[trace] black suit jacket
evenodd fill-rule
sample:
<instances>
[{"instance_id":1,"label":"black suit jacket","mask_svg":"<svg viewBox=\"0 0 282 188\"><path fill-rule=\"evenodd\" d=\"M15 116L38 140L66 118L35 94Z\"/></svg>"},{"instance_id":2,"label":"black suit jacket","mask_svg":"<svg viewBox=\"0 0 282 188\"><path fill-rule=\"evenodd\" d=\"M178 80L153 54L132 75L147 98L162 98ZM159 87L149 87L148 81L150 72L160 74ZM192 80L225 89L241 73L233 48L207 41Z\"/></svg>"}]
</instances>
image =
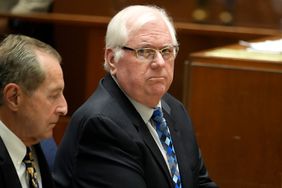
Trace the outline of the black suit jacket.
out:
<instances>
[{"instance_id":1,"label":"black suit jacket","mask_svg":"<svg viewBox=\"0 0 282 188\"><path fill-rule=\"evenodd\" d=\"M3 141L0 136L0 187L3 188L21 188L21 184L19 179L15 168L8 152L5 145L4 145ZM34 146L37 156L39 165L42 181L43 188L53 188L54 186L50 171L47 162L41 149L39 144L38 144Z\"/></svg>"},{"instance_id":2,"label":"black suit jacket","mask_svg":"<svg viewBox=\"0 0 282 188\"><path fill-rule=\"evenodd\" d=\"M99 187L104 188L108 187L121 188L173 188L172 180L165 162L160 151L143 120L129 100L123 93L111 77L108 74L100 83L97 89L91 97L76 111L72 117L68 128L58 149L54 169L54 177L57 187ZM217 187L208 176L196 142L190 120L182 104L167 93L162 100L163 111L172 135L173 142L178 160L182 183L182 188L212 188Z\"/></svg>"}]
</instances>

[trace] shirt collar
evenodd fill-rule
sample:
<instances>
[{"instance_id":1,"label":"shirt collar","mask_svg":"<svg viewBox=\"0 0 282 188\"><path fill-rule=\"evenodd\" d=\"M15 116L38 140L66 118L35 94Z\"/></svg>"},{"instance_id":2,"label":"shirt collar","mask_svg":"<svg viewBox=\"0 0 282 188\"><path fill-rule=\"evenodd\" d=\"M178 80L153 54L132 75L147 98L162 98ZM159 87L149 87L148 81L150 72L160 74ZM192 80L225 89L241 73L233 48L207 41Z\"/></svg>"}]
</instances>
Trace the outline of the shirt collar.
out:
<instances>
[{"instance_id":1,"label":"shirt collar","mask_svg":"<svg viewBox=\"0 0 282 188\"><path fill-rule=\"evenodd\" d=\"M150 108L140 103L129 97L128 97L131 102L138 112L142 118L145 123L147 124L150 120L153 114L154 110L153 108ZM161 107L161 102L159 102L157 106L157 107Z\"/></svg>"},{"instance_id":2,"label":"shirt collar","mask_svg":"<svg viewBox=\"0 0 282 188\"><path fill-rule=\"evenodd\" d=\"M0 120L0 136L2 139L6 147L14 165L16 168L17 169L19 168L26 153L26 147L22 141L9 129L8 129L4 123Z\"/></svg>"}]
</instances>

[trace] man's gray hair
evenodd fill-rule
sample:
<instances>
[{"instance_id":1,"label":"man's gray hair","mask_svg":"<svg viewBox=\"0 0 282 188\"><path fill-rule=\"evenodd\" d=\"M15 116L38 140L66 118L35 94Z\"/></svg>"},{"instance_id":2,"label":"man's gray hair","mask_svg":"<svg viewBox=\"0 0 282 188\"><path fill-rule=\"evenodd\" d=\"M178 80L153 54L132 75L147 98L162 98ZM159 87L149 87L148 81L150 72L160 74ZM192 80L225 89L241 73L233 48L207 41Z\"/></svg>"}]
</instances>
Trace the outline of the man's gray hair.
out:
<instances>
[{"instance_id":1,"label":"man's gray hair","mask_svg":"<svg viewBox=\"0 0 282 188\"><path fill-rule=\"evenodd\" d=\"M36 39L27 36L10 34L0 43L0 105L4 104L3 103L3 90L7 84L11 83L15 83L21 86L27 94L30 94L39 87L39 85L43 82L45 78L45 74L41 67L39 62L37 56L36 52L40 51L44 53L49 54L61 62L61 57L57 51L51 46Z\"/></svg>"},{"instance_id":2,"label":"man's gray hair","mask_svg":"<svg viewBox=\"0 0 282 188\"><path fill-rule=\"evenodd\" d=\"M112 18L108 25L105 40L105 49L113 49L115 56L115 61L122 57L123 51L118 47L123 46L127 43L129 34L140 29L143 25L156 19L156 15L159 15L166 24L171 35L173 43L173 45L179 45L176 37L176 33L172 19L168 15L165 10L159 7L150 5L133 5L123 9ZM109 71L108 63L105 58L104 67L106 71Z\"/></svg>"}]
</instances>

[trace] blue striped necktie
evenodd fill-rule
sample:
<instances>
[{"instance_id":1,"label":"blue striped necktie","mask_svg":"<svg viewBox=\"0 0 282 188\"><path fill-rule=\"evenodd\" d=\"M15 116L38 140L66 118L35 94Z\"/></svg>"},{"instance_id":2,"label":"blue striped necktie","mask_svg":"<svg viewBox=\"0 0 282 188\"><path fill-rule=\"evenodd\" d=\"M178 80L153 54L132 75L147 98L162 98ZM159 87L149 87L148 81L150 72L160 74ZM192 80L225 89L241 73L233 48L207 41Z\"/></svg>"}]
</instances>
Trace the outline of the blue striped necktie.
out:
<instances>
[{"instance_id":1,"label":"blue striped necktie","mask_svg":"<svg viewBox=\"0 0 282 188\"><path fill-rule=\"evenodd\" d=\"M173 146L171 137L166 121L163 116L163 114L160 107L157 107L154 111L152 116L152 120L154 121L156 130L162 145L166 153L167 158L170 169L171 174L173 182L174 182L175 188L181 188L181 182L178 165L176 156L175 151Z\"/></svg>"}]
</instances>

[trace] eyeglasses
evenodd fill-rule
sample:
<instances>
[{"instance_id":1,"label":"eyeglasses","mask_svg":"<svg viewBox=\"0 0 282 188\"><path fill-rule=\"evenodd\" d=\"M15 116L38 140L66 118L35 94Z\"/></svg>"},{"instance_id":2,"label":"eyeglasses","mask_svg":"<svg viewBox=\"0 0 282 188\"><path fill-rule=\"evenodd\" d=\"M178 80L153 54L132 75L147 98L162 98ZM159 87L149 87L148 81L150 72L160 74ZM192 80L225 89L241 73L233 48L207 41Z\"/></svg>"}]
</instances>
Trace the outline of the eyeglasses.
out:
<instances>
[{"instance_id":1,"label":"eyeglasses","mask_svg":"<svg viewBox=\"0 0 282 188\"><path fill-rule=\"evenodd\" d=\"M152 61L156 58L158 51L162 56L162 58L166 61L167 61L171 60L175 58L178 52L179 48L178 46L167 46L161 49L146 48L142 48L134 49L126 46L122 46L121 49L135 52L135 56L140 60L147 61L151 62Z\"/></svg>"}]
</instances>

